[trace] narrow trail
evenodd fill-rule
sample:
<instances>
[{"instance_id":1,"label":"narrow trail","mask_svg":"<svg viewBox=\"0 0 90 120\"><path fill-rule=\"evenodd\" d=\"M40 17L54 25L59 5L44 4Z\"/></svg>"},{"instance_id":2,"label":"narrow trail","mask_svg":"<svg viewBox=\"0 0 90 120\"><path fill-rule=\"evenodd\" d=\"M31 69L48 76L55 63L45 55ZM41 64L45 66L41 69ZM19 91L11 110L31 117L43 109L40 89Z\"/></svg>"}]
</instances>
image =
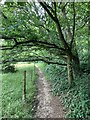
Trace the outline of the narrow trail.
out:
<instances>
[{"instance_id":1,"label":"narrow trail","mask_svg":"<svg viewBox=\"0 0 90 120\"><path fill-rule=\"evenodd\" d=\"M62 106L61 104L60 106L60 102L58 97L54 96L53 97L50 91L50 87L49 83L45 79L40 69L38 68L37 67L37 71L38 77L37 84L38 92L37 99L39 102L37 108L37 110L35 114L35 118L64 118L64 112Z\"/></svg>"}]
</instances>

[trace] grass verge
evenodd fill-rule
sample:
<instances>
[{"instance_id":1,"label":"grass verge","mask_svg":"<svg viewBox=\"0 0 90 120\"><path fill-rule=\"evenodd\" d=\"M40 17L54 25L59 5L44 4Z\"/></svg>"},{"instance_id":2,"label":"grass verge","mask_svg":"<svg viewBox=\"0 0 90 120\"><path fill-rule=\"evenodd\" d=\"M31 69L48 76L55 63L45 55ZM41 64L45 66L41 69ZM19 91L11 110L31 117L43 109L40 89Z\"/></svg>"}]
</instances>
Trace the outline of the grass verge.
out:
<instances>
[{"instance_id":1,"label":"grass verge","mask_svg":"<svg viewBox=\"0 0 90 120\"><path fill-rule=\"evenodd\" d=\"M16 64L16 68L17 72L16 73L12 73L2 74L2 117L9 118L32 118L33 116L33 104L36 92L36 87L35 82L37 78L36 73L35 73L33 64ZM28 102L24 103L23 103L22 99L23 89L23 73L25 69L26 71L26 101ZM31 75L32 73L32 77Z\"/></svg>"}]
</instances>

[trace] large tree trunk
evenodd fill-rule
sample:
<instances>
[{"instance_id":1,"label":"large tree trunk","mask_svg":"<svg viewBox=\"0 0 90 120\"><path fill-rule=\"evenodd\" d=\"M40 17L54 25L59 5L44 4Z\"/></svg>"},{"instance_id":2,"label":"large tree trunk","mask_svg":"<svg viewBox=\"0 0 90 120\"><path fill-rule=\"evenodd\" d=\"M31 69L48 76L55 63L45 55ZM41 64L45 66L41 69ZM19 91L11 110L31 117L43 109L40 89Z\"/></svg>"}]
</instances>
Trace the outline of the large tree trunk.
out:
<instances>
[{"instance_id":1,"label":"large tree trunk","mask_svg":"<svg viewBox=\"0 0 90 120\"><path fill-rule=\"evenodd\" d=\"M67 57L67 66L68 74L68 78L69 88L71 86L73 78L73 74L72 63L72 58L74 60L74 63L76 63L76 61L74 59L76 59L72 56L74 56L72 50L73 49L69 47L72 46L74 40L74 36L75 24L75 8L73 8L74 12L74 21L73 32L73 36L72 36L69 34L71 38L71 45L69 46L68 42L66 40L64 34L63 36L63 32L61 26L61 25L57 16L56 11L56 6L55 8L55 12L54 16L50 10L50 8L48 8L48 5L46 3L40 2L41 5L52 19L54 22L55 22L59 37L61 42L62 42L62 46L64 47ZM70 29L70 25L68 23L67 28L68 26L68 32L71 33ZM79 62L77 62L78 64L78 65L76 64L77 66L77 68L75 68L75 71L78 67L79 66ZM66 18L65 11L64 13L64 14ZM80 59L76 60L78 61Z\"/></svg>"},{"instance_id":2,"label":"large tree trunk","mask_svg":"<svg viewBox=\"0 0 90 120\"><path fill-rule=\"evenodd\" d=\"M73 58L72 66L74 71L75 76L79 76L81 72L80 67L80 61L78 55L75 55Z\"/></svg>"},{"instance_id":3,"label":"large tree trunk","mask_svg":"<svg viewBox=\"0 0 90 120\"><path fill-rule=\"evenodd\" d=\"M71 48L72 54L73 54L73 63L72 64L73 66L74 73L77 77L78 73L80 73L80 61L79 61L78 51L77 50L75 39L73 39L73 43L72 43L72 46L71 46L72 48ZM66 14L66 9L65 9L65 6L64 9L62 11L64 19L67 20L67 29L66 29L66 37L68 42L70 42L72 39L74 37L71 31L70 26L68 21L67 14ZM75 12L75 11L74 11ZM75 13L74 13L75 14ZM75 16L74 17L75 17ZM75 19L75 18L74 18Z\"/></svg>"},{"instance_id":4,"label":"large tree trunk","mask_svg":"<svg viewBox=\"0 0 90 120\"><path fill-rule=\"evenodd\" d=\"M71 56L68 56L67 59L67 67L68 75L68 79L69 89L71 87L73 80L73 73L72 64L72 60Z\"/></svg>"},{"instance_id":5,"label":"large tree trunk","mask_svg":"<svg viewBox=\"0 0 90 120\"><path fill-rule=\"evenodd\" d=\"M80 75L80 71L81 73L80 68L80 62L78 53L77 49L76 45L77 46L74 38L72 46L72 53L73 59L72 64L75 76Z\"/></svg>"},{"instance_id":6,"label":"large tree trunk","mask_svg":"<svg viewBox=\"0 0 90 120\"><path fill-rule=\"evenodd\" d=\"M88 3L88 15L89 19L88 24L88 68L90 71L90 0Z\"/></svg>"},{"instance_id":7,"label":"large tree trunk","mask_svg":"<svg viewBox=\"0 0 90 120\"><path fill-rule=\"evenodd\" d=\"M90 69L90 39L89 37L88 44L88 69Z\"/></svg>"}]
</instances>

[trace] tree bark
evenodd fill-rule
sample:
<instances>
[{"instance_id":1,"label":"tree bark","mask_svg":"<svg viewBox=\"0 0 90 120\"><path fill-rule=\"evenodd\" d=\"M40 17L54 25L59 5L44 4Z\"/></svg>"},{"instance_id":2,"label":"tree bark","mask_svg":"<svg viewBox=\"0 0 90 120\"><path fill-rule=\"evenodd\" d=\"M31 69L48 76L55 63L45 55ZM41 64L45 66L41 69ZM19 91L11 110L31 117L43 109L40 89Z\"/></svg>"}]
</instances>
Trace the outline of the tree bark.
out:
<instances>
[{"instance_id":1,"label":"tree bark","mask_svg":"<svg viewBox=\"0 0 90 120\"><path fill-rule=\"evenodd\" d=\"M75 11L75 7L73 3L73 13L74 11L73 16L73 24L74 22L73 27L73 34L70 29L70 25L68 21L68 19L66 14L66 10L64 6L64 9L62 11L64 19L66 19L67 21L67 30L66 28L67 39L70 43L71 40L71 44L70 47L72 48L70 48L72 52L73 56L74 55L72 64L73 66L74 74L77 76L80 72L80 62L77 50L76 45L75 38L74 40L75 30L75 18L76 14Z\"/></svg>"},{"instance_id":2,"label":"tree bark","mask_svg":"<svg viewBox=\"0 0 90 120\"><path fill-rule=\"evenodd\" d=\"M74 38L75 32L75 17L76 15L74 3L73 4L73 33L71 32L70 27L66 13L66 11L65 6L63 10L62 8L63 17L67 20L67 30L66 31L67 35L67 39L68 41L71 40L70 47L72 54L73 58L72 67L73 65L74 74L77 75L78 75L79 72L80 74L80 63L78 54L76 46L76 43Z\"/></svg>"},{"instance_id":3,"label":"tree bark","mask_svg":"<svg viewBox=\"0 0 90 120\"><path fill-rule=\"evenodd\" d=\"M72 66L74 71L75 76L79 76L81 72L80 67L80 61L78 55L75 55L72 62Z\"/></svg>"},{"instance_id":4,"label":"tree bark","mask_svg":"<svg viewBox=\"0 0 90 120\"><path fill-rule=\"evenodd\" d=\"M90 39L89 37L88 44L88 69L90 69Z\"/></svg>"},{"instance_id":5,"label":"tree bark","mask_svg":"<svg viewBox=\"0 0 90 120\"><path fill-rule=\"evenodd\" d=\"M90 0L88 3L88 18L89 16L88 25L88 68L90 71Z\"/></svg>"},{"instance_id":6,"label":"tree bark","mask_svg":"<svg viewBox=\"0 0 90 120\"><path fill-rule=\"evenodd\" d=\"M67 67L68 75L68 79L69 89L71 87L73 80L73 73L72 64L72 60L71 56L68 56L67 59Z\"/></svg>"}]
</instances>

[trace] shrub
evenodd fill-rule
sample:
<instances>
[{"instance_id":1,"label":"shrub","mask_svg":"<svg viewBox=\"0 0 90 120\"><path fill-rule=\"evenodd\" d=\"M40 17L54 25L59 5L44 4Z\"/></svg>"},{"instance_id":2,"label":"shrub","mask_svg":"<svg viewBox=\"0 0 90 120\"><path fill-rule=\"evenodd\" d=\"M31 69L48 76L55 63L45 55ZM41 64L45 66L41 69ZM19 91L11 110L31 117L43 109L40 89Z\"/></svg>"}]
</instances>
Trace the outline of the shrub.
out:
<instances>
[{"instance_id":1,"label":"shrub","mask_svg":"<svg viewBox=\"0 0 90 120\"><path fill-rule=\"evenodd\" d=\"M12 72L12 73L16 72L15 66L13 65L6 65L6 66L2 68L2 72L5 73Z\"/></svg>"}]
</instances>

